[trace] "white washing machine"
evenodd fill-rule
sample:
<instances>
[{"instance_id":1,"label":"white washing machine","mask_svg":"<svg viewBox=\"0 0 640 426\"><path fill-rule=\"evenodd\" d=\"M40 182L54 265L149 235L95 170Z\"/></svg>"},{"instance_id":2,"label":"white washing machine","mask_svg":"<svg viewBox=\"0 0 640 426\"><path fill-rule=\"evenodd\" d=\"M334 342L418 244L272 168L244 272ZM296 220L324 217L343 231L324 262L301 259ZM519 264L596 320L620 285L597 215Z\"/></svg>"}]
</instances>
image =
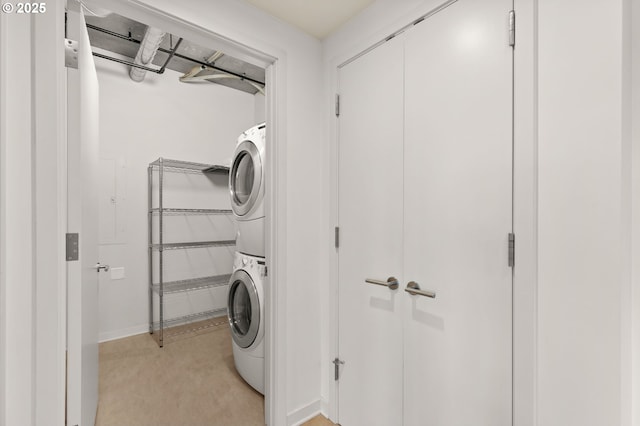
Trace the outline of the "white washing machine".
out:
<instances>
[{"instance_id":1,"label":"white washing machine","mask_svg":"<svg viewBox=\"0 0 640 426\"><path fill-rule=\"evenodd\" d=\"M259 392L264 395L264 284L266 274L265 257L251 256L236 252L232 276L229 283L228 302L228 318L231 331L233 352L236 369L246 382Z\"/></svg>"},{"instance_id":2,"label":"white washing machine","mask_svg":"<svg viewBox=\"0 0 640 426\"><path fill-rule=\"evenodd\" d=\"M236 250L242 253L257 256L265 257L264 200L265 128L264 122L247 130L239 136L232 160L229 176L229 186L232 209L237 222L238 230L236 241Z\"/></svg>"}]
</instances>

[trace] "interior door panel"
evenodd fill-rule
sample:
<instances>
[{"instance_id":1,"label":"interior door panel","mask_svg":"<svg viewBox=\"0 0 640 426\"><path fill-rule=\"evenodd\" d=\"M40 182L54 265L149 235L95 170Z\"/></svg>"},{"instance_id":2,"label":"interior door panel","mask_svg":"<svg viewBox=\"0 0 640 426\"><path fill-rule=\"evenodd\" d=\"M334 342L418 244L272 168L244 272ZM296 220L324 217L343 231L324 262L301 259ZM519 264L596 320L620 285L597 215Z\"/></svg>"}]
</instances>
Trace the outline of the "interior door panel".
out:
<instances>
[{"instance_id":1,"label":"interior door panel","mask_svg":"<svg viewBox=\"0 0 640 426\"><path fill-rule=\"evenodd\" d=\"M340 93L338 191L340 237L339 258L339 357L344 363L339 380L339 422L344 426L372 425L441 426L508 426L512 419L512 271L508 264L508 237L512 229L512 81L512 49L509 45L508 22L512 0L457 1L339 69ZM400 284L395 290L383 284L392 275Z\"/></svg>"}]
</instances>

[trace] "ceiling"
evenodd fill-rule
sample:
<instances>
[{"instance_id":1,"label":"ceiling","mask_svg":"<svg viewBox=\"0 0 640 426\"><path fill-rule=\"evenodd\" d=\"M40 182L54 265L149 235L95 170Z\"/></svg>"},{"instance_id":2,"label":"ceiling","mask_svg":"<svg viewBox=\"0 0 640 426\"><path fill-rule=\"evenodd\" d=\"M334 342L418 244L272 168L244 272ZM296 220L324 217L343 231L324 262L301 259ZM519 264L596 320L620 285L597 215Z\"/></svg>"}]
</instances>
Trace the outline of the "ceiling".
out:
<instances>
[{"instance_id":1,"label":"ceiling","mask_svg":"<svg viewBox=\"0 0 640 426\"><path fill-rule=\"evenodd\" d=\"M338 28L356 14L371 4L375 0L245 0L274 16L299 28L309 34L321 40Z\"/></svg>"}]
</instances>

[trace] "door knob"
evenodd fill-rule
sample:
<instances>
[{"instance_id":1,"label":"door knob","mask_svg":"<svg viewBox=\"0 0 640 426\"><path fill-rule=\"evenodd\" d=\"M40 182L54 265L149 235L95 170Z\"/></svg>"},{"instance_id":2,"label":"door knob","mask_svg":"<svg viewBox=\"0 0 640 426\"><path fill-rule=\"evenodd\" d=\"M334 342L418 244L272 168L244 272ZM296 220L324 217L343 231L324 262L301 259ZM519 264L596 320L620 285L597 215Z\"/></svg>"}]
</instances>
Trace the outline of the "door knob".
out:
<instances>
[{"instance_id":1,"label":"door knob","mask_svg":"<svg viewBox=\"0 0 640 426\"><path fill-rule=\"evenodd\" d=\"M394 277L390 277L385 281L373 279L365 279L365 282L368 283L383 286L385 286L392 290L396 290L399 286L399 284L398 280Z\"/></svg>"},{"instance_id":2,"label":"door knob","mask_svg":"<svg viewBox=\"0 0 640 426\"><path fill-rule=\"evenodd\" d=\"M110 266L108 265L103 265L98 262L95 266L95 267L98 272L102 271L106 272L109 271Z\"/></svg>"},{"instance_id":3,"label":"door knob","mask_svg":"<svg viewBox=\"0 0 640 426\"><path fill-rule=\"evenodd\" d=\"M412 281L407 284L407 286L404 290L412 295L418 295L427 297L431 298L435 298L436 297L436 293L434 292L421 290L419 285L416 281Z\"/></svg>"}]
</instances>

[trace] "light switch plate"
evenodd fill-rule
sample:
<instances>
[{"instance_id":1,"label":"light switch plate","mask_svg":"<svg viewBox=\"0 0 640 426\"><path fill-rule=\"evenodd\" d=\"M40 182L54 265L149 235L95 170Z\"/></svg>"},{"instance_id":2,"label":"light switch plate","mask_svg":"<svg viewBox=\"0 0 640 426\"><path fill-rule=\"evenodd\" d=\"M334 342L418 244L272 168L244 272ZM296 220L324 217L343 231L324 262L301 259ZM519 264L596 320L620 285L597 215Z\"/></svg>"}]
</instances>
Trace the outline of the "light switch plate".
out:
<instances>
[{"instance_id":1,"label":"light switch plate","mask_svg":"<svg viewBox=\"0 0 640 426\"><path fill-rule=\"evenodd\" d=\"M125 278L125 268L123 267L114 267L110 268L110 276L111 280L121 280Z\"/></svg>"}]
</instances>

